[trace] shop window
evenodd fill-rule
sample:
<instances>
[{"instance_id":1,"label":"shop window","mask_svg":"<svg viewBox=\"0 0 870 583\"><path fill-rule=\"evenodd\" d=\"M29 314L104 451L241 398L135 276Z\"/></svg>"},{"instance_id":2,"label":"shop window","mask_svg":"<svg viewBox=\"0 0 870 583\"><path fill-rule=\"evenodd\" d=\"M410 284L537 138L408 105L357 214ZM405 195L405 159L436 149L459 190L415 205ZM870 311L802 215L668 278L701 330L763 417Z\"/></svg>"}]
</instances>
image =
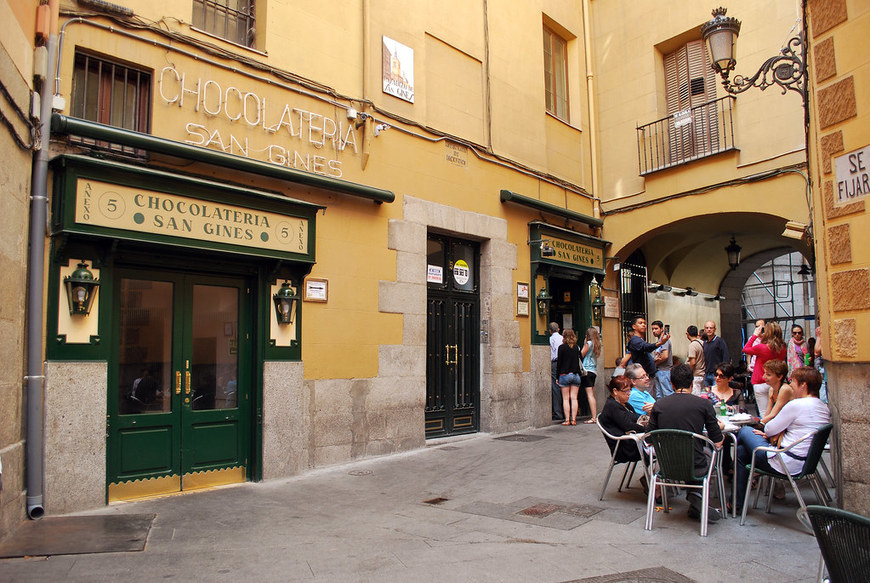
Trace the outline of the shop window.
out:
<instances>
[{"instance_id":1,"label":"shop window","mask_svg":"<svg viewBox=\"0 0 870 583\"><path fill-rule=\"evenodd\" d=\"M255 0L193 0L193 9L192 22L193 26L201 30L229 41L247 47L253 47L255 38Z\"/></svg>"},{"instance_id":2,"label":"shop window","mask_svg":"<svg viewBox=\"0 0 870 583\"><path fill-rule=\"evenodd\" d=\"M142 70L84 53L77 53L75 57L71 106L71 116L134 131L146 133L150 132L151 73ZM136 155L142 155L141 151L135 148L80 138L70 138L76 142L110 149Z\"/></svg>"},{"instance_id":3,"label":"shop window","mask_svg":"<svg viewBox=\"0 0 870 583\"><path fill-rule=\"evenodd\" d=\"M568 122L568 92L567 57L568 45L567 41L545 25L543 29L545 92L547 112L563 120Z\"/></svg>"}]
</instances>

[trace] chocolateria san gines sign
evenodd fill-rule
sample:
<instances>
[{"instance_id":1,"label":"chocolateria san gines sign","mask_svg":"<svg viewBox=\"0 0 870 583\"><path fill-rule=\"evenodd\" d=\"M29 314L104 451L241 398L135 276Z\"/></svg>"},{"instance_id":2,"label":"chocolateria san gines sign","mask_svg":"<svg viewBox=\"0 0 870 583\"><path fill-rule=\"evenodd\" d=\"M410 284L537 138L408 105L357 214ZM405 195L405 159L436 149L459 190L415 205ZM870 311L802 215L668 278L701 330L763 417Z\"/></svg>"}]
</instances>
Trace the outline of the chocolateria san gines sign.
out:
<instances>
[{"instance_id":1,"label":"chocolateria san gines sign","mask_svg":"<svg viewBox=\"0 0 870 583\"><path fill-rule=\"evenodd\" d=\"M305 109L296 104L274 98L273 95L297 95L287 91L279 92L272 87L269 95L258 93L248 88L238 87L229 82L192 76L174 66L166 66L160 72L158 78L158 95L161 103L182 113L182 140L186 143L337 178L342 178L342 156L346 154L359 155L359 150L354 120L348 120L344 107L329 107L332 116Z\"/></svg>"}]
</instances>

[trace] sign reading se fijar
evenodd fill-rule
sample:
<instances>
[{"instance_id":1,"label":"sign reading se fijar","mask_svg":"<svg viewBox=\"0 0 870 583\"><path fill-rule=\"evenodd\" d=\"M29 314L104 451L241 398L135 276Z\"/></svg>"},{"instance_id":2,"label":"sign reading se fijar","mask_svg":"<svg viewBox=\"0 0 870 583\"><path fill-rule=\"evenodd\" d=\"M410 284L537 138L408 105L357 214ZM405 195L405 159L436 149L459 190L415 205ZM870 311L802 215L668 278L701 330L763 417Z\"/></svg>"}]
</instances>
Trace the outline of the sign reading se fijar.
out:
<instances>
[{"instance_id":1,"label":"sign reading se fijar","mask_svg":"<svg viewBox=\"0 0 870 583\"><path fill-rule=\"evenodd\" d=\"M870 193L870 145L863 148L835 158L836 188L835 203L840 204L845 204L862 199Z\"/></svg>"},{"instance_id":2,"label":"sign reading se fijar","mask_svg":"<svg viewBox=\"0 0 870 583\"><path fill-rule=\"evenodd\" d=\"M302 254L308 254L308 220L276 213L182 196L145 190L93 180L79 179L76 184L75 223L89 225L224 244Z\"/></svg>"},{"instance_id":3,"label":"sign reading se fijar","mask_svg":"<svg viewBox=\"0 0 870 583\"><path fill-rule=\"evenodd\" d=\"M589 267L604 270L604 259L602 250L592 246L573 241L555 238L550 238L551 245L555 250L555 255L551 259L562 262L585 267Z\"/></svg>"}]
</instances>

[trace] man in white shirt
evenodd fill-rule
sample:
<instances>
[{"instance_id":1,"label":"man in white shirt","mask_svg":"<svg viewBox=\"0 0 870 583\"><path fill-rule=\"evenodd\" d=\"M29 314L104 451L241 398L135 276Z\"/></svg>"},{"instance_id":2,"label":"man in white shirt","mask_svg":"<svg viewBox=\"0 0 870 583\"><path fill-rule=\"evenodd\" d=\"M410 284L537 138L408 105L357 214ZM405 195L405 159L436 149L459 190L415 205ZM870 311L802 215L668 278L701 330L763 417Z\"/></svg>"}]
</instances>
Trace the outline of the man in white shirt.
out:
<instances>
[{"instance_id":1,"label":"man in white shirt","mask_svg":"<svg viewBox=\"0 0 870 583\"><path fill-rule=\"evenodd\" d=\"M763 432L749 427L743 427L738 434L737 463L736 462L737 497L735 503L738 511L742 510L747 487L748 471L745 466L750 464L755 448L770 445L769 438L783 434L778 447L785 448L809 433L830 422L830 412L826 404L819 399L819 392L822 382L821 374L815 369L810 367L800 367L794 370L790 383L795 397L785 405L778 414L765 425ZM802 471L812 441L808 439L792 448L784 458L785 468L781 465L775 453L761 451L756 453L756 468L797 475Z\"/></svg>"},{"instance_id":2,"label":"man in white shirt","mask_svg":"<svg viewBox=\"0 0 870 583\"><path fill-rule=\"evenodd\" d=\"M563 342L563 337L559 332L561 327L555 322L551 322L548 327L550 333L551 363L551 382L552 404L552 420L561 422L565 419L563 410L561 389L558 384L557 363L557 354L558 348Z\"/></svg>"}]
</instances>

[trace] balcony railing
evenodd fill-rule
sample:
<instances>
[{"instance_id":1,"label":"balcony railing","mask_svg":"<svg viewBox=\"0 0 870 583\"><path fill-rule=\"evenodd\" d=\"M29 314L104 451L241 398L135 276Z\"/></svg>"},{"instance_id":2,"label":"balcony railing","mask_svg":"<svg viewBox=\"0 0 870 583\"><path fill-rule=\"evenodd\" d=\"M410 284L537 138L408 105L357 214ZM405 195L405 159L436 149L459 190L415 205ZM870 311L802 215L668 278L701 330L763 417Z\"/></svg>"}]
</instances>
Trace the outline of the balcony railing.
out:
<instances>
[{"instance_id":1,"label":"balcony railing","mask_svg":"<svg viewBox=\"0 0 870 583\"><path fill-rule=\"evenodd\" d=\"M732 103L736 99L732 96L727 96L722 98L682 111L637 128L639 165L640 174L644 175L714 155L726 151L735 149L733 129Z\"/></svg>"}]
</instances>

